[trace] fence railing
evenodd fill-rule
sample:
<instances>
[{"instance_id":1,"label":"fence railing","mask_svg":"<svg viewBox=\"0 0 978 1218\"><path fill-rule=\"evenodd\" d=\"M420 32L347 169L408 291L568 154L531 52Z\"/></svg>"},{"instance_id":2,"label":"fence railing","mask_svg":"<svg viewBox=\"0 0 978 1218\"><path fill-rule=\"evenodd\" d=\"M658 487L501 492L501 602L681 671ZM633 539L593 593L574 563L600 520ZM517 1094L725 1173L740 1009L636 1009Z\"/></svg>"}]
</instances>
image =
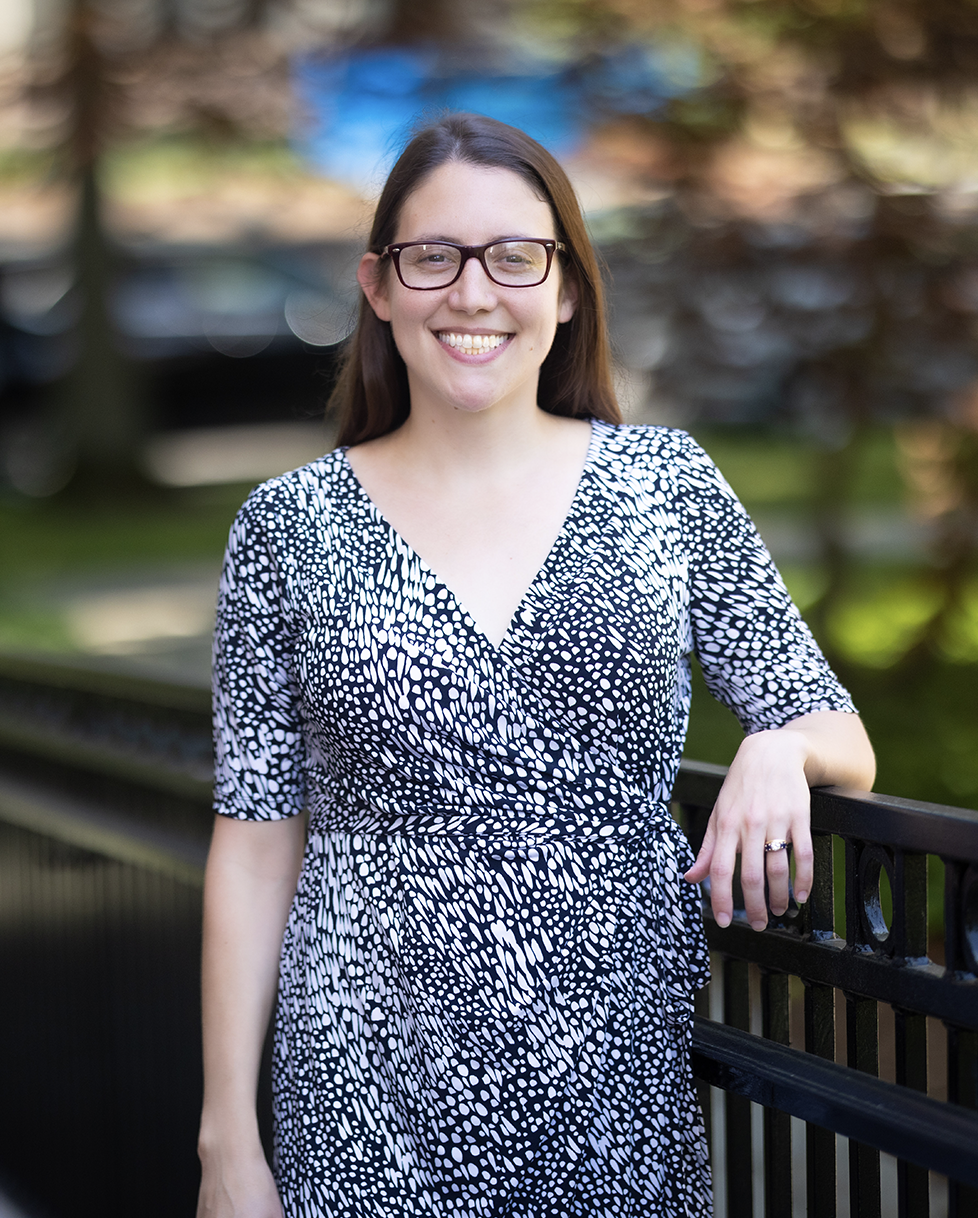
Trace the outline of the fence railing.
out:
<instances>
[{"instance_id":1,"label":"fence railing","mask_svg":"<svg viewBox=\"0 0 978 1218\"><path fill-rule=\"evenodd\" d=\"M87 665L0 656L0 1186L34 1218L178 1218L193 1215L197 1185L196 1134L201 1092L199 1016L200 896L211 823L209 698L202 688L129 677Z\"/></svg>"},{"instance_id":2,"label":"fence railing","mask_svg":"<svg viewBox=\"0 0 978 1218\"><path fill-rule=\"evenodd\" d=\"M209 831L210 730L206 690L68 663L0 656L0 1183L42 1218L170 1218L193 1213L197 1179L195 1144L201 1085L198 1019L200 891ZM851 1218L978 1215L978 1064L978 813L882 797L813 792L817 879L809 903L756 933L739 917L725 930L706 918L715 976L700 1004L694 1032L694 1061L712 1128L718 1209L731 1218L836 1215L840 1176L847 1174ZM724 772L714 767L685 762L674 794L693 842L701 834ZM928 959L927 856L944 884L943 962ZM897 1159L893 1209L880 1173L880 1151ZM848 1155L837 1162L837 1134L849 1139Z\"/></svg>"},{"instance_id":3,"label":"fence railing","mask_svg":"<svg viewBox=\"0 0 978 1218\"><path fill-rule=\"evenodd\" d=\"M852 1218L923 1218L943 1212L954 1218L978 1214L978 812L824 788L811 795L816 879L807 905L772 920L761 934L751 930L742 908L727 929L720 929L706 910L707 939L716 957L710 995L703 996L694 1034L694 1070L700 1078L723 1089L725 1192L727 1218L754 1218L754 1188L759 1185L765 1218L788 1218L797 1213L826 1218L838 1213L837 1167L848 1173L848 1211ZM674 792L694 846L700 841L723 776L720 768L685 762ZM928 873L945 888L940 938L928 935ZM896 1158L895 1190L884 1204L879 1152ZM791 1116L806 1122L803 1173L792 1149ZM847 1163L837 1164L837 1134L849 1138ZM765 1107L759 1123L751 1120L750 1101ZM947 1176L946 1188L931 1180L929 1172ZM890 1079L880 1079L881 1047ZM935 1072L929 1058L947 1063Z\"/></svg>"}]
</instances>

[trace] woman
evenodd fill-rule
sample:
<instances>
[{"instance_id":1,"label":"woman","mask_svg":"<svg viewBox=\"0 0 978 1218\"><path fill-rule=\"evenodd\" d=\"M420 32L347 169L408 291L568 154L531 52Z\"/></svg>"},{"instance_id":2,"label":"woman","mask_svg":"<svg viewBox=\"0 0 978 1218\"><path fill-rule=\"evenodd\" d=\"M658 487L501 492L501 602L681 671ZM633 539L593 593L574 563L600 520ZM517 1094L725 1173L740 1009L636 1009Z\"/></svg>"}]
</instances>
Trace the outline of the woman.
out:
<instances>
[{"instance_id":1,"label":"woman","mask_svg":"<svg viewBox=\"0 0 978 1218\"><path fill-rule=\"evenodd\" d=\"M217 820L206 882L204 968L205 1091L200 1215L240 1218L403 1216L705 1215L712 1212L705 1146L688 1064L691 997L708 970L695 885L708 877L719 923L731 920L731 877L738 850L750 922L766 925L765 877L775 913L788 905L787 839L794 844L798 901L811 887L810 784L870 785L873 756L854 710L801 622L747 517L703 452L681 431L622 427L610 383L599 275L572 190L553 158L524 134L483 117L451 115L410 143L387 182L358 275L365 299L337 394L342 448L253 492L232 531L221 592L215 670L218 751ZM738 712L749 733L731 766L696 865L666 808L684 737L694 648L715 693ZM254 1104L260 1048L277 987L274 1181L261 1153Z\"/></svg>"}]
</instances>

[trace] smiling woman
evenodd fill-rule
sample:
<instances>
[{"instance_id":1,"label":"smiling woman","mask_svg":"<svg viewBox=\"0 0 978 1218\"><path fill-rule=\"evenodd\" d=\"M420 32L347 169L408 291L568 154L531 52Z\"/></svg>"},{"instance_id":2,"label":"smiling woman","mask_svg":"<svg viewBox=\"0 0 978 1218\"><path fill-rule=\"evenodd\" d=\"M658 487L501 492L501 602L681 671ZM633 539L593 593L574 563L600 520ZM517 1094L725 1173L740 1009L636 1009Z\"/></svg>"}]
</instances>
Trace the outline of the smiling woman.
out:
<instances>
[{"instance_id":1,"label":"smiling woman","mask_svg":"<svg viewBox=\"0 0 978 1218\"><path fill-rule=\"evenodd\" d=\"M364 490L395 529L446 580L490 639L500 642L522 596L553 546L578 484L592 429L585 421L545 414L537 407L540 367L551 349L558 326L573 319L578 295L575 281L559 270L547 277L545 259L535 283L499 285L478 255L459 259L457 270L438 291L419 290L388 274L386 256L365 254L359 279L376 317L389 324L396 348L406 368L411 410L398 430L351 449L348 458ZM484 251L502 240L498 232L546 233L542 240L556 246L551 205L511 170L450 161L433 170L406 200L397 225L405 247L435 239L426 230L437 216L440 236L450 234L460 250ZM485 463L485 454L502 443L514 451L492 471ZM455 454L446 467L443 440L449 441Z\"/></svg>"},{"instance_id":2,"label":"smiling woman","mask_svg":"<svg viewBox=\"0 0 978 1218\"><path fill-rule=\"evenodd\" d=\"M434 218L436 213L410 212L414 196L439 169L456 168L475 193L494 175L503 179L517 228L504 229L505 213L482 211L486 229L480 241L493 242L518 237L545 239L561 246L549 256L542 280L551 284L554 264L559 269L559 284L573 291L577 305L541 354L536 402L552 415L622 421L612 384L600 272L574 192L560 166L538 143L516 129L473 116L467 127L456 122L432 125L409 145L393 169L378 203L361 278L373 268L377 293L386 293L392 264L396 275L400 258L394 251L414 241L465 245L458 233L416 226ZM357 326L330 406L340 415L340 443L353 445L388 433L406 420L411 408L405 363L390 326L374 309L366 288ZM454 331L458 340L492 333L478 310ZM478 193L465 195L464 187L452 205L457 209L479 201ZM477 258L460 258L458 272L472 276ZM479 273L490 276L484 255ZM478 217L455 216L474 224ZM439 225L447 225L452 217L446 213Z\"/></svg>"},{"instance_id":3,"label":"smiling woman","mask_svg":"<svg viewBox=\"0 0 978 1218\"><path fill-rule=\"evenodd\" d=\"M692 996L708 972L696 883L709 875L716 919L730 922L732 865L739 850L748 916L758 929L789 904L788 842L794 847L798 901L811 886L809 783L869 784L873 757L851 704L802 622L749 519L709 459L682 431L622 426L611 390L599 276L573 193L555 160L524 134L482 117L456 114L420 132L392 171L358 275L365 299L335 400L343 423L340 449L253 492L232 530L221 588L215 649L216 823L205 889L204 986L205 1101L201 1129L201 1218L649 1218L704 1218L712 1212L706 1145L689 1066ZM686 731L693 651L714 693L737 713L746 730L696 863L667 807ZM276 1130L274 1176L263 1160L253 1102L262 1042L279 972L273 1084Z\"/></svg>"}]
</instances>

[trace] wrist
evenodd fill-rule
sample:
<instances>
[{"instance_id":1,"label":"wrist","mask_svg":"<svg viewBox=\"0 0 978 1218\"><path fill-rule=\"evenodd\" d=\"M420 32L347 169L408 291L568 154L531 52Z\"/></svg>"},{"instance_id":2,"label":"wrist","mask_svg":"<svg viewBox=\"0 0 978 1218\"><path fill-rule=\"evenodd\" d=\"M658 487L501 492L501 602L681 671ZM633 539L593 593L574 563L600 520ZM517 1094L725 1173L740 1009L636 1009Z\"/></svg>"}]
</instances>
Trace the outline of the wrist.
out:
<instances>
[{"instance_id":1,"label":"wrist","mask_svg":"<svg viewBox=\"0 0 978 1218\"><path fill-rule=\"evenodd\" d=\"M789 724L778 728L764 729L745 737L741 747L749 753L772 753L800 763L804 768L811 761L812 753L810 743L804 733L793 728Z\"/></svg>"},{"instance_id":2,"label":"wrist","mask_svg":"<svg viewBox=\"0 0 978 1218\"><path fill-rule=\"evenodd\" d=\"M205 1109L202 1115L198 1137L198 1154L202 1160L212 1160L216 1158L235 1158L241 1161L260 1159L264 1162L265 1156L255 1114L235 1114L230 1116L209 1112Z\"/></svg>"}]
</instances>

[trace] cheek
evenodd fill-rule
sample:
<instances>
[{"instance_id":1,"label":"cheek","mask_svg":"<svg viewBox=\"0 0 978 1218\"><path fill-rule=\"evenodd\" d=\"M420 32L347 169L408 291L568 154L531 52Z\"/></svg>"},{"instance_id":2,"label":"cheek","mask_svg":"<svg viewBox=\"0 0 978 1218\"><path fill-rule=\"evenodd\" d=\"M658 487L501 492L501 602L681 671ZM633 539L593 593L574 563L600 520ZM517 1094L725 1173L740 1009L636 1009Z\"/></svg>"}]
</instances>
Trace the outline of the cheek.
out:
<instances>
[{"instance_id":1,"label":"cheek","mask_svg":"<svg viewBox=\"0 0 978 1218\"><path fill-rule=\"evenodd\" d=\"M427 311L416 306L413 310L409 303L400 300L393 302L388 320L391 320L392 330L395 336L401 336L404 340L409 341L422 330L426 330Z\"/></svg>"}]
</instances>

